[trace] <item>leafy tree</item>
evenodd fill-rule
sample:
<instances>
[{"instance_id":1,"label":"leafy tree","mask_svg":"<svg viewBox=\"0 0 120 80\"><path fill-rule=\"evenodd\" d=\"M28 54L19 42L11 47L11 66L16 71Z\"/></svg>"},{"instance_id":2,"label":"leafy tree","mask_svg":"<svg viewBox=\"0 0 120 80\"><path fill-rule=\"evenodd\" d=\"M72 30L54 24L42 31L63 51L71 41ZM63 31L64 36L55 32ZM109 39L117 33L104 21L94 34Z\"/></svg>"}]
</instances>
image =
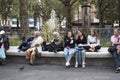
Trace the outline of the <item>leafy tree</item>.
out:
<instances>
[{"instance_id":1,"label":"leafy tree","mask_svg":"<svg viewBox=\"0 0 120 80\"><path fill-rule=\"evenodd\" d=\"M76 1L77 3L77 0L58 0L62 2L65 8L66 18L66 27L71 30L72 26L71 22L72 18L71 13L72 9L72 5L73 6Z\"/></svg>"},{"instance_id":2,"label":"leafy tree","mask_svg":"<svg viewBox=\"0 0 120 80\"><path fill-rule=\"evenodd\" d=\"M5 25L6 25L7 20L10 15L11 8L13 0L0 0L0 12L2 20L2 23L5 22L4 26Z\"/></svg>"},{"instance_id":3,"label":"leafy tree","mask_svg":"<svg viewBox=\"0 0 120 80\"><path fill-rule=\"evenodd\" d=\"M119 3L115 0L92 0L92 2L96 5L97 11L97 16L99 19L100 20L99 27L104 27L104 21L107 20L112 21L112 22L117 19L119 19L117 17L118 13L117 8L118 10L117 4Z\"/></svg>"}]
</instances>

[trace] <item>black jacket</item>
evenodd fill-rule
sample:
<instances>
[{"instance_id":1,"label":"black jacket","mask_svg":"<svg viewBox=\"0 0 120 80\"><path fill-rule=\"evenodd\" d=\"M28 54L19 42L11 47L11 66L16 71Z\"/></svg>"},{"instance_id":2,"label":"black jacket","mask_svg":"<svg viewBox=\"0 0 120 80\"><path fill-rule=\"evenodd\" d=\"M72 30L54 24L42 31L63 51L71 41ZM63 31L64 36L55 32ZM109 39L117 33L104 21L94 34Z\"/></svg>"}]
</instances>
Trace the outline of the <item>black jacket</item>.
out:
<instances>
[{"instance_id":1,"label":"black jacket","mask_svg":"<svg viewBox=\"0 0 120 80\"><path fill-rule=\"evenodd\" d=\"M75 46L75 41L73 37L71 39L66 37L65 36L64 43L65 43L65 47L74 48Z\"/></svg>"},{"instance_id":2,"label":"black jacket","mask_svg":"<svg viewBox=\"0 0 120 80\"><path fill-rule=\"evenodd\" d=\"M75 40L75 42L77 45L80 44L87 44L87 40L86 36L83 36L83 40L82 38L81 40L79 36L78 39Z\"/></svg>"},{"instance_id":3,"label":"black jacket","mask_svg":"<svg viewBox=\"0 0 120 80\"><path fill-rule=\"evenodd\" d=\"M3 43L5 50L8 50L10 45L8 36L6 34L0 39L3 39L2 43Z\"/></svg>"}]
</instances>

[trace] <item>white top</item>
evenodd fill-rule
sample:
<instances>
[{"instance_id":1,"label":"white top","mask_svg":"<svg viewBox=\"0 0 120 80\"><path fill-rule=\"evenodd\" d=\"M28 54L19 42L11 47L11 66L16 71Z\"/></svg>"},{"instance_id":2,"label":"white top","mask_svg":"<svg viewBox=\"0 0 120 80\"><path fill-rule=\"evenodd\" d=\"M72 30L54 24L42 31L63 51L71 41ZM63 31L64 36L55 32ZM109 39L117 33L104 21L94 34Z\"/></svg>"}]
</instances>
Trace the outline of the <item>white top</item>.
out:
<instances>
[{"instance_id":1,"label":"white top","mask_svg":"<svg viewBox=\"0 0 120 80\"><path fill-rule=\"evenodd\" d=\"M35 38L32 43L31 46L34 46L38 44L40 45L37 47L39 53L43 52L42 51L41 43L42 44L43 43L43 39L40 35L39 37ZM31 48L34 50L35 50L35 47Z\"/></svg>"},{"instance_id":2,"label":"white top","mask_svg":"<svg viewBox=\"0 0 120 80\"><path fill-rule=\"evenodd\" d=\"M39 37L35 38L32 43L31 46L35 46L37 44L41 45L43 43L43 39L40 35Z\"/></svg>"},{"instance_id":3,"label":"white top","mask_svg":"<svg viewBox=\"0 0 120 80\"><path fill-rule=\"evenodd\" d=\"M100 45L100 40L95 36L88 35L87 42L88 45L92 45L96 46Z\"/></svg>"}]
</instances>

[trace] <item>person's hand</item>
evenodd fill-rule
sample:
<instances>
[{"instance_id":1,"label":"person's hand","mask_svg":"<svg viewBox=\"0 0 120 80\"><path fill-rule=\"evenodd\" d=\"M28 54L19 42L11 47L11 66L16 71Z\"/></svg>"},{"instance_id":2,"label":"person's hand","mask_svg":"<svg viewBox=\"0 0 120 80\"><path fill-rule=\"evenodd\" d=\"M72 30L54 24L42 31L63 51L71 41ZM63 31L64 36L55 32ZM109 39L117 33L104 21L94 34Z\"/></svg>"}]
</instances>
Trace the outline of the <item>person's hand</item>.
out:
<instances>
[{"instance_id":1,"label":"person's hand","mask_svg":"<svg viewBox=\"0 0 120 80\"><path fill-rule=\"evenodd\" d=\"M34 48L36 46L32 46L29 48Z\"/></svg>"},{"instance_id":2,"label":"person's hand","mask_svg":"<svg viewBox=\"0 0 120 80\"><path fill-rule=\"evenodd\" d=\"M76 39L78 39L78 33L76 36Z\"/></svg>"},{"instance_id":3,"label":"person's hand","mask_svg":"<svg viewBox=\"0 0 120 80\"><path fill-rule=\"evenodd\" d=\"M95 46L93 45L89 46L92 48L95 48Z\"/></svg>"},{"instance_id":4,"label":"person's hand","mask_svg":"<svg viewBox=\"0 0 120 80\"><path fill-rule=\"evenodd\" d=\"M120 44L119 42L113 42L114 45L119 44Z\"/></svg>"},{"instance_id":5,"label":"person's hand","mask_svg":"<svg viewBox=\"0 0 120 80\"><path fill-rule=\"evenodd\" d=\"M49 42L45 44L47 45L51 44L49 43Z\"/></svg>"},{"instance_id":6,"label":"person's hand","mask_svg":"<svg viewBox=\"0 0 120 80\"><path fill-rule=\"evenodd\" d=\"M67 49L69 49L71 48L67 46Z\"/></svg>"}]
</instances>

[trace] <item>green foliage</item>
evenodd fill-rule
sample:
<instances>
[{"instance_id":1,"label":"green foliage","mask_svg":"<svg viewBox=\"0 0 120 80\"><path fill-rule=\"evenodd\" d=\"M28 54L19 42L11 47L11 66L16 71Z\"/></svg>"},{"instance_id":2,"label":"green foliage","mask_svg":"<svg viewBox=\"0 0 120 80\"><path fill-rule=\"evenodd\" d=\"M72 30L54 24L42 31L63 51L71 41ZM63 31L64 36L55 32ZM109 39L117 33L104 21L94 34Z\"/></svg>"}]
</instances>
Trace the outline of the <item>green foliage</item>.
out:
<instances>
[{"instance_id":1,"label":"green foliage","mask_svg":"<svg viewBox=\"0 0 120 80\"><path fill-rule=\"evenodd\" d=\"M97 16L97 18L101 18L99 17L102 16L104 21L106 21L104 20L115 22L113 21L118 20L118 0L117 1L115 0L92 0L92 4L93 2L96 6L97 12L96 10Z\"/></svg>"},{"instance_id":2,"label":"green foliage","mask_svg":"<svg viewBox=\"0 0 120 80\"><path fill-rule=\"evenodd\" d=\"M10 16L11 7L13 0L0 0L0 10L1 18L4 20L8 19L6 18Z\"/></svg>"},{"instance_id":3,"label":"green foliage","mask_svg":"<svg viewBox=\"0 0 120 80\"><path fill-rule=\"evenodd\" d=\"M10 16L12 18L19 18L19 0L13 0L11 9Z\"/></svg>"},{"instance_id":4,"label":"green foliage","mask_svg":"<svg viewBox=\"0 0 120 80\"><path fill-rule=\"evenodd\" d=\"M45 24L44 23L42 29L41 27L42 34L42 38L43 36L44 41L49 42L52 40L52 35L53 31L50 30L50 26L49 26Z\"/></svg>"},{"instance_id":5,"label":"green foliage","mask_svg":"<svg viewBox=\"0 0 120 80\"><path fill-rule=\"evenodd\" d=\"M11 38L9 39L10 43L10 46L19 46L21 44L21 40L19 39Z\"/></svg>"},{"instance_id":6,"label":"green foliage","mask_svg":"<svg viewBox=\"0 0 120 80\"><path fill-rule=\"evenodd\" d=\"M101 46L102 47L108 47L112 44L109 42L104 42L106 43L102 43Z\"/></svg>"}]
</instances>

